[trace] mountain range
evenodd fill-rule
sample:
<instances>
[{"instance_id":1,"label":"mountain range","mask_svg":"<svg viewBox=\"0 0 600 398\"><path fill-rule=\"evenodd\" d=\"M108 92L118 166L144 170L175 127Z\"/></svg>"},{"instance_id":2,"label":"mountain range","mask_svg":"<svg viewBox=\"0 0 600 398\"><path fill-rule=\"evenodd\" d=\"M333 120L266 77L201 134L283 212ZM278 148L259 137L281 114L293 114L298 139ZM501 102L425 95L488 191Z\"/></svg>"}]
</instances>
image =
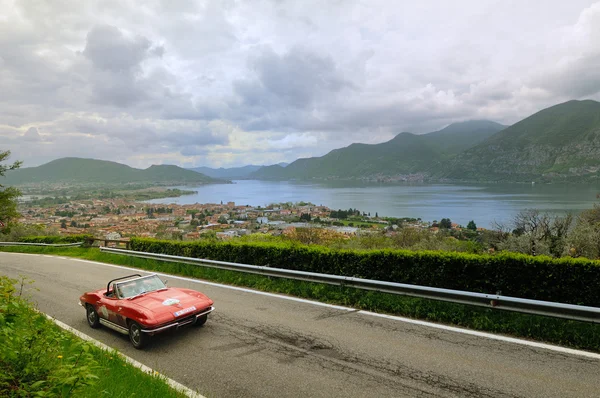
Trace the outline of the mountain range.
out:
<instances>
[{"instance_id":1,"label":"mountain range","mask_svg":"<svg viewBox=\"0 0 600 398\"><path fill-rule=\"evenodd\" d=\"M333 150L321 157L301 158L289 164L212 169L203 167L186 169L170 165L154 165L144 170L109 161L75 158L58 159L41 166L8 171L2 185L45 184L94 184L99 185L122 184L152 184L169 185L225 182L217 179L356 179L386 181L410 180L460 182L468 181L477 182L503 181L508 182L552 181L586 182L598 180L600 169L600 102L589 100L577 101L573 100L544 109L508 127L491 121L479 120L455 123L435 132L419 135L403 132L386 142L378 144L355 143L343 148Z\"/></svg>"},{"instance_id":2,"label":"mountain range","mask_svg":"<svg viewBox=\"0 0 600 398\"><path fill-rule=\"evenodd\" d=\"M598 180L600 168L600 102L589 100L573 100L544 109L509 127L488 121L471 121L453 124L439 131L421 135L401 132L388 142L373 145L355 144L329 152L324 156L297 160L286 167L272 166L260 168L249 177L259 179L361 179L386 181L411 180L459 182L527 182L536 181L547 182L562 181L577 182Z\"/></svg>"},{"instance_id":3,"label":"mountain range","mask_svg":"<svg viewBox=\"0 0 600 398\"><path fill-rule=\"evenodd\" d=\"M230 179L242 179L246 178L254 172L255 172L265 166L251 165L241 167L223 168L198 167L192 168L187 169L201 173L213 178ZM288 165L288 163L282 163L284 162L276 164L279 166L284 167Z\"/></svg>"},{"instance_id":4,"label":"mountain range","mask_svg":"<svg viewBox=\"0 0 600 398\"><path fill-rule=\"evenodd\" d=\"M172 165L153 165L146 169L138 169L119 163L101 160L78 158L61 158L40 166L19 169L6 172L6 179L1 183L9 185L48 184L81 185L158 184L163 185L192 184L201 184L223 182L212 178L200 173L188 170Z\"/></svg>"},{"instance_id":5,"label":"mountain range","mask_svg":"<svg viewBox=\"0 0 600 398\"><path fill-rule=\"evenodd\" d=\"M404 132L397 135L389 141L378 144L360 144L356 143L344 148L336 149L321 157L298 159L286 167L274 166L263 167L250 176L259 179L308 179L315 178L338 179L350 179L355 178L374 179L412 176L429 172L434 166L483 141L507 127L498 123L482 120L476 120L452 124L442 130L421 135Z\"/></svg>"},{"instance_id":6,"label":"mountain range","mask_svg":"<svg viewBox=\"0 0 600 398\"><path fill-rule=\"evenodd\" d=\"M545 109L505 129L459 154L434 173L434 176L454 180L527 182L532 181L587 181L597 178L600 167L600 102L586 100L582 101L571 101Z\"/></svg>"}]
</instances>

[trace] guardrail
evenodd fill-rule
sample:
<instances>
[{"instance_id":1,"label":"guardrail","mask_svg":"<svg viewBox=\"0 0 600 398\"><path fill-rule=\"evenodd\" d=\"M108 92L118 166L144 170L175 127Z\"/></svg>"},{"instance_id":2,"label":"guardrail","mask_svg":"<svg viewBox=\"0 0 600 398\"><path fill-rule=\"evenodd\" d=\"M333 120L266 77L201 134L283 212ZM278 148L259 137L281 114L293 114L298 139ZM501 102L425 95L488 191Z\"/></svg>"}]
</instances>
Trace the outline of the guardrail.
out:
<instances>
[{"instance_id":1,"label":"guardrail","mask_svg":"<svg viewBox=\"0 0 600 398\"><path fill-rule=\"evenodd\" d=\"M99 238L95 238L92 240L92 244L95 242L99 242L99 244L104 243L104 247L108 247L109 243L114 243L115 245L124 244L127 250L128 249L130 248L130 241L128 240L108 239Z\"/></svg>"},{"instance_id":2,"label":"guardrail","mask_svg":"<svg viewBox=\"0 0 600 398\"><path fill-rule=\"evenodd\" d=\"M596 323L600 323L600 308L519 298L513 297L422 286L328 274L324 274L300 271L211 260L135 251L111 248L100 247L101 251L110 253L169 262L175 262L276 277L315 282L409 296L505 310Z\"/></svg>"},{"instance_id":3,"label":"guardrail","mask_svg":"<svg viewBox=\"0 0 600 398\"><path fill-rule=\"evenodd\" d=\"M36 246L57 247L73 247L80 246L84 244L84 242L71 243L67 244L55 244L35 243L13 242L0 242L0 246Z\"/></svg>"}]
</instances>

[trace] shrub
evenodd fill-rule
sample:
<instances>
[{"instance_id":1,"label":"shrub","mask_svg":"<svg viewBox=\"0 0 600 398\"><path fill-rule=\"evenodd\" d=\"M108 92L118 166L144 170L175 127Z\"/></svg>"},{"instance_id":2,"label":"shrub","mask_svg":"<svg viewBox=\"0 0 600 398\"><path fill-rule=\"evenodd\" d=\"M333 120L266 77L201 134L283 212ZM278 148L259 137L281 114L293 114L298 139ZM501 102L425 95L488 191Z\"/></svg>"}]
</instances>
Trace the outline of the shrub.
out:
<instances>
[{"instance_id":1,"label":"shrub","mask_svg":"<svg viewBox=\"0 0 600 398\"><path fill-rule=\"evenodd\" d=\"M72 243L83 242L87 244L91 244L94 238L93 235L83 234L79 234L75 235L68 235L46 236L31 236L21 237L18 242L31 243L58 244L65 244Z\"/></svg>"},{"instance_id":2,"label":"shrub","mask_svg":"<svg viewBox=\"0 0 600 398\"><path fill-rule=\"evenodd\" d=\"M10 242L14 242L18 241L24 237L28 236L49 235L58 235L58 230L52 228L48 228L44 225L35 224L31 225L16 223L8 224L6 228L0 230L0 241Z\"/></svg>"},{"instance_id":3,"label":"shrub","mask_svg":"<svg viewBox=\"0 0 600 398\"><path fill-rule=\"evenodd\" d=\"M97 363L89 352L91 347L86 341L74 342L42 315L34 311L28 302L16 293L14 286L17 281L0 275L0 341L4 342L0 346L0 396L31 397L29 396L52 397L59 396L63 397L76 396L78 391L98 379L93 373L97 368Z\"/></svg>"},{"instance_id":4,"label":"shrub","mask_svg":"<svg viewBox=\"0 0 600 398\"><path fill-rule=\"evenodd\" d=\"M480 255L463 253L427 251L387 250L353 251L328 249L322 246L283 242L254 242L246 243L234 242L180 242L133 238L130 245L133 250L233 262L371 279L485 293L501 293L502 295L591 306L600 306L600 297L597 293L597 288L600 284L600 262L584 259L563 258L558 260L543 256L531 256L515 253L502 253L495 255Z\"/></svg>"}]
</instances>

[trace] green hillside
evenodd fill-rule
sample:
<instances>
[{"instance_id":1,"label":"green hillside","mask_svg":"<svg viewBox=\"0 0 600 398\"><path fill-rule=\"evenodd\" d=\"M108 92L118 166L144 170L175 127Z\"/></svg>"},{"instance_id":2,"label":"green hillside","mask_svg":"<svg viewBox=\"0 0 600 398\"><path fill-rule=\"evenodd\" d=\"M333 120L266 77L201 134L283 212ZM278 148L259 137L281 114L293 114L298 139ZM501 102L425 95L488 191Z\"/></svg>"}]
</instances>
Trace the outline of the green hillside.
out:
<instances>
[{"instance_id":1,"label":"green hillside","mask_svg":"<svg viewBox=\"0 0 600 398\"><path fill-rule=\"evenodd\" d=\"M90 185L152 184L169 185L195 183L201 184L205 183L216 182L216 180L202 174L171 165L154 165L144 170L133 168L119 163L101 160L77 158L62 158L37 167L23 168L8 172L4 181L6 185L35 185L39 184Z\"/></svg>"},{"instance_id":2,"label":"green hillside","mask_svg":"<svg viewBox=\"0 0 600 398\"><path fill-rule=\"evenodd\" d=\"M600 167L600 102L586 100L584 101L571 101L545 109L496 134L444 164L435 175L452 180L495 181L510 181L517 182L566 180L577 181L593 179L597 178Z\"/></svg>"},{"instance_id":3,"label":"green hillside","mask_svg":"<svg viewBox=\"0 0 600 398\"><path fill-rule=\"evenodd\" d=\"M505 127L497 123L486 121L470 121L451 125L440 131L422 135L417 135L409 133L401 133L388 142L372 145L356 143L344 148L334 150L321 157L299 159L285 167L274 166L264 167L253 173L252 177L259 179L308 179L312 178L329 179L346 179L363 178L367 179L386 178L394 178L418 175L427 173L435 164L452 156L482 141Z\"/></svg>"},{"instance_id":4,"label":"green hillside","mask_svg":"<svg viewBox=\"0 0 600 398\"><path fill-rule=\"evenodd\" d=\"M285 167L278 165L273 165L269 166L264 166L248 175L248 178L261 179L267 179L265 180L274 179L287 179L286 174Z\"/></svg>"},{"instance_id":5,"label":"green hillside","mask_svg":"<svg viewBox=\"0 0 600 398\"><path fill-rule=\"evenodd\" d=\"M481 142L507 127L492 121L482 120L474 120L451 124L442 130L426 134L422 136L430 146L440 153L442 156L449 157L453 156Z\"/></svg>"},{"instance_id":6,"label":"green hillside","mask_svg":"<svg viewBox=\"0 0 600 398\"><path fill-rule=\"evenodd\" d=\"M201 173L213 178L235 179L240 178L244 178L261 168L263 166L249 165L248 166L227 168L221 168L199 167L188 169L197 172Z\"/></svg>"}]
</instances>

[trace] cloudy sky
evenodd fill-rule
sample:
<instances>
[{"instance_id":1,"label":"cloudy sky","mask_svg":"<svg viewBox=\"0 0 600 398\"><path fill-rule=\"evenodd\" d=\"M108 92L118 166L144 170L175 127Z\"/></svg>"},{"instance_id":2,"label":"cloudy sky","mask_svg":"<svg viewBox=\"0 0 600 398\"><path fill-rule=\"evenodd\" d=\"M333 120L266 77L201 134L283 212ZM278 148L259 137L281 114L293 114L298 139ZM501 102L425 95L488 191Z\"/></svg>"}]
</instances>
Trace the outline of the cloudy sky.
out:
<instances>
[{"instance_id":1,"label":"cloudy sky","mask_svg":"<svg viewBox=\"0 0 600 398\"><path fill-rule=\"evenodd\" d=\"M380 143L403 131L419 133L433 131L458 120L485 119L511 124L547 106L571 99L600 99L600 2L581 0L522 1L518 0L394 1L311 0L189 1L59 0L45 1L0 0L0 150L11 149L14 160L24 160L27 167L65 156L91 157L122 162L138 168L156 164L221 167L289 162L299 157L318 156L353 142Z\"/></svg>"}]
</instances>

